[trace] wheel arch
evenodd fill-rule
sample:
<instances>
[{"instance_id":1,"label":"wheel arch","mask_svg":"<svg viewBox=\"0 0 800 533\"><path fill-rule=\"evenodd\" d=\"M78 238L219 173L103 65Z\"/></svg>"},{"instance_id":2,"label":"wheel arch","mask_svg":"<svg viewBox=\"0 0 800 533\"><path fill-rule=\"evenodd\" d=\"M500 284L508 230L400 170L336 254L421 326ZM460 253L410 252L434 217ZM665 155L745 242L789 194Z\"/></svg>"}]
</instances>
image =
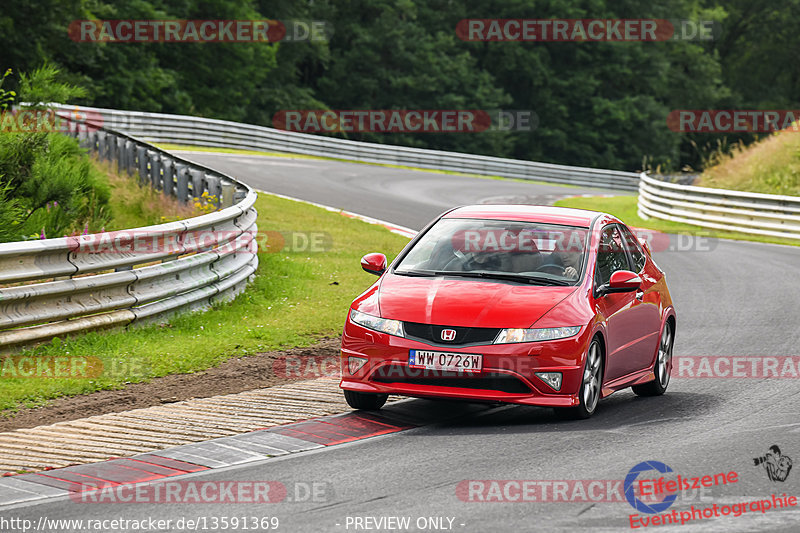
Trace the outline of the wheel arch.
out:
<instances>
[{"instance_id":1,"label":"wheel arch","mask_svg":"<svg viewBox=\"0 0 800 533\"><path fill-rule=\"evenodd\" d=\"M607 349L605 335L602 329L598 328L592 335L589 343L589 347L596 337L599 341L601 352L602 364L601 389L601 396L602 394L602 387L605 381L606 368L607 356Z\"/></svg>"}]
</instances>

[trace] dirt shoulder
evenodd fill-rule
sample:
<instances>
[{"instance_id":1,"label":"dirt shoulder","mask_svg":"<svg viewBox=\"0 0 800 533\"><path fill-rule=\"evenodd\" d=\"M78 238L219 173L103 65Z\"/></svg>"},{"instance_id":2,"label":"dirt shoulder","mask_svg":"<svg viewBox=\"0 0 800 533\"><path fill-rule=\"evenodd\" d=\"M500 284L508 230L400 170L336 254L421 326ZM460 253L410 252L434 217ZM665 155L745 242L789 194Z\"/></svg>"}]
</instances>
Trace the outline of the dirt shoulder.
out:
<instances>
[{"instance_id":1,"label":"dirt shoulder","mask_svg":"<svg viewBox=\"0 0 800 533\"><path fill-rule=\"evenodd\" d=\"M251 356L229 359L218 366L199 373L171 375L154 379L146 383L131 384L120 390L104 390L85 395L59 398L42 407L22 409L7 417L0 416L0 432L45 425L103 414L125 411L195 398L202 398L274 386L302 379L312 379L321 375L313 375L316 370L323 371L331 369L334 360L339 357L340 339L326 339L309 347L259 353ZM314 360L325 361L324 366L313 364ZM287 371L283 371L287 359L291 362Z\"/></svg>"}]
</instances>

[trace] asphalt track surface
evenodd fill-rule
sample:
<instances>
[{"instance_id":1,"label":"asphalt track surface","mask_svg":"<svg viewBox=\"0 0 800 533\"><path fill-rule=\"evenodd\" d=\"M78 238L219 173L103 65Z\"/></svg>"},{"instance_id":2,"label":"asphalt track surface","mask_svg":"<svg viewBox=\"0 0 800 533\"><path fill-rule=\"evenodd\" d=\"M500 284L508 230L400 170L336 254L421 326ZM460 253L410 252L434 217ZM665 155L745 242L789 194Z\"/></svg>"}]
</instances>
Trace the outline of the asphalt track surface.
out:
<instances>
[{"instance_id":1,"label":"asphalt track surface","mask_svg":"<svg viewBox=\"0 0 800 533\"><path fill-rule=\"evenodd\" d=\"M315 502L288 501L264 505L224 505L78 504L66 499L48 500L0 513L0 517L126 519L240 516L274 516L280 519L279 531L434 531L417 519L452 517L451 531L475 532L512 531L630 531L629 515L636 512L626 501L512 502L463 501L456 489L464 480L623 480L634 465L647 460L661 461L686 478L735 471L739 482L706 490L702 495L693 490L684 492L667 512L733 504L783 494L800 495L800 466L795 466L784 483L769 480L763 467L752 464L774 444L795 461L800 461L800 379L698 379L674 377L665 396L642 399L625 390L602 401L595 416L587 421L559 422L548 409L516 406L480 407L470 404L408 400L420 413L445 410L454 416L449 421L343 445L192 475L195 480L242 481L279 480L292 490L313 483L325 483L325 494ZM800 356L800 290L797 278L800 248L729 241L721 241L692 249L655 252L656 261L666 272L678 315L675 356ZM475 202L527 201L547 203L556 197L604 191L475 178L336 162L218 154L193 154L189 157L226 172L258 188L345 209L416 229L450 206ZM800 531L800 512L796 507L763 513L749 510L742 515L642 529L664 531ZM410 517L410 529L356 528L355 517Z\"/></svg>"}]
</instances>

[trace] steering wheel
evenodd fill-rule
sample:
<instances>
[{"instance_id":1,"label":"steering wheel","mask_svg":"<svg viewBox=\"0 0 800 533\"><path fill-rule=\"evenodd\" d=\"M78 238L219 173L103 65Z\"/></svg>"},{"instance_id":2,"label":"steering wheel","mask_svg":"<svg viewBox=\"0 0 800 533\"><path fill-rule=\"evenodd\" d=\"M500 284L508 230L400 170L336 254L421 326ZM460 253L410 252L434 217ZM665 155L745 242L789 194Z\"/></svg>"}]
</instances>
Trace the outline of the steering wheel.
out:
<instances>
[{"instance_id":1,"label":"steering wheel","mask_svg":"<svg viewBox=\"0 0 800 533\"><path fill-rule=\"evenodd\" d=\"M468 264L470 259L462 252L458 250L454 250L454 257L447 262L441 270L464 270L464 267Z\"/></svg>"},{"instance_id":2,"label":"steering wheel","mask_svg":"<svg viewBox=\"0 0 800 533\"><path fill-rule=\"evenodd\" d=\"M542 265L536 269L537 272L541 272L553 274L563 276L565 272L565 267L557 264L552 263L548 263Z\"/></svg>"}]
</instances>

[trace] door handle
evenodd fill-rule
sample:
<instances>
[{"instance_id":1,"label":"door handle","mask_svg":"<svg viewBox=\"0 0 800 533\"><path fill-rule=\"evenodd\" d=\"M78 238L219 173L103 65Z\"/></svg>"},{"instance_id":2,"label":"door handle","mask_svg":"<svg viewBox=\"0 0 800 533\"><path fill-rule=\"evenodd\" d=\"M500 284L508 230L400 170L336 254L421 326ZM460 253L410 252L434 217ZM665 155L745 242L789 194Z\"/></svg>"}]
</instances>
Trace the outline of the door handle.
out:
<instances>
[{"instance_id":1,"label":"door handle","mask_svg":"<svg viewBox=\"0 0 800 533\"><path fill-rule=\"evenodd\" d=\"M643 299L644 293L643 291L637 291L635 295L636 299L640 301L644 300Z\"/></svg>"}]
</instances>

